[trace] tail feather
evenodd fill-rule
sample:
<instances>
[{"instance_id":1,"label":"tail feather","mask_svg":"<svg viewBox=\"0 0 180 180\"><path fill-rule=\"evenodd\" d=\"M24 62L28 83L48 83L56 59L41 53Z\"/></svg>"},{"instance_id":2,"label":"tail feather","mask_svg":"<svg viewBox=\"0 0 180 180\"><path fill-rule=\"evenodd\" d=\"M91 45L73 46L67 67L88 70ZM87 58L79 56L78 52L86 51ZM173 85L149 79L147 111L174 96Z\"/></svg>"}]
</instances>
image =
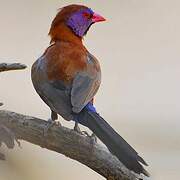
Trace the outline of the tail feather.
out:
<instances>
[{"instance_id":1,"label":"tail feather","mask_svg":"<svg viewBox=\"0 0 180 180\"><path fill-rule=\"evenodd\" d=\"M147 176L149 176L149 174L143 167L139 162L147 166L147 164L129 144L112 128L104 119L95 112L89 111L85 108L78 116L78 122L92 130L101 141L106 145L110 152L116 156L127 168L139 174L142 173Z\"/></svg>"}]
</instances>

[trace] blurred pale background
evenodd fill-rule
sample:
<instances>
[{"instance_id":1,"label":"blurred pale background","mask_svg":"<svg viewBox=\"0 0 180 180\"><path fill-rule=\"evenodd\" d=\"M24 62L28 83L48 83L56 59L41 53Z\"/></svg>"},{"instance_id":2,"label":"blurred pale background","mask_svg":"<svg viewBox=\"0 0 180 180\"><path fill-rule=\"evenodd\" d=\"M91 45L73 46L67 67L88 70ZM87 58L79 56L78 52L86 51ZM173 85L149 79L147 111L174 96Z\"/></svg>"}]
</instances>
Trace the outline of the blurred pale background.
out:
<instances>
[{"instance_id":1,"label":"blurred pale background","mask_svg":"<svg viewBox=\"0 0 180 180\"><path fill-rule=\"evenodd\" d=\"M47 34L52 20L56 13L58 8L71 3L78 3L87 5L108 19L107 22L95 25L91 28L88 34L85 38L85 43L90 51L100 60L103 74L102 85L96 97L96 106L101 114L145 159L150 165L148 169L152 175L153 179L160 180L167 180L171 179L175 180L180 178L179 166L180 162L180 121L180 53L179 49L180 41L180 2L176 0L115 0L103 2L99 0L84 1L40 0L0 0L0 62L21 62L28 65L28 69L23 71L4 73L0 75L1 86L0 91L1 97L0 101L5 102L3 108L22 113L46 119L49 117L49 109L40 99L33 89L30 78L30 68L32 64L43 52L48 45L49 41ZM27 143L22 143L22 149L9 150L5 149L7 158L7 162L0 162L0 180L37 180L41 179L46 180L67 180L92 179L99 180L103 178L88 168L76 162L61 155ZM63 121L64 125L71 127L73 123L67 123Z\"/></svg>"}]
</instances>

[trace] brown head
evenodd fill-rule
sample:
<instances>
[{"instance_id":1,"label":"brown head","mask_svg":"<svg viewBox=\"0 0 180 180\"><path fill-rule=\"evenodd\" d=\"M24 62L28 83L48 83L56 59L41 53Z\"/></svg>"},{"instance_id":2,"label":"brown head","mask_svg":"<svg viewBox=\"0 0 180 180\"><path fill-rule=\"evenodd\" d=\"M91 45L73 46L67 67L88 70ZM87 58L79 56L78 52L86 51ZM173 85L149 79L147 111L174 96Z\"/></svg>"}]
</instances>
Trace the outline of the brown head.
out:
<instances>
[{"instance_id":1,"label":"brown head","mask_svg":"<svg viewBox=\"0 0 180 180\"><path fill-rule=\"evenodd\" d=\"M64 7L58 12L51 25L50 32L49 30L49 34L51 38L51 42L53 42L59 40L77 40L77 39L81 40L82 38L87 32L92 24L97 23L95 22L105 21L105 19L101 16L92 11L91 9L85 6L81 5L71 5Z\"/></svg>"}]
</instances>

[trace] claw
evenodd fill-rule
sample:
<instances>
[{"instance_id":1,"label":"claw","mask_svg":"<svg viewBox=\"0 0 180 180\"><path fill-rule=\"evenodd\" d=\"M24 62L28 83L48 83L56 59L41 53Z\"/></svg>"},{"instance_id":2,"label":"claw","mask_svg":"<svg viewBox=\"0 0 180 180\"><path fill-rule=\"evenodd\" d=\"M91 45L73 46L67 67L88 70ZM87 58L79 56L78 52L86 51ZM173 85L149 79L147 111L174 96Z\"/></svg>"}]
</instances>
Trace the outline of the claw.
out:
<instances>
[{"instance_id":1,"label":"claw","mask_svg":"<svg viewBox=\"0 0 180 180\"><path fill-rule=\"evenodd\" d=\"M82 134L88 136L86 137L91 137L91 135L88 135L90 134L86 131L82 131Z\"/></svg>"},{"instance_id":2,"label":"claw","mask_svg":"<svg viewBox=\"0 0 180 180\"><path fill-rule=\"evenodd\" d=\"M43 130L43 135L46 137L49 130L54 124L55 122L50 119L48 119L47 123L44 129Z\"/></svg>"},{"instance_id":3,"label":"claw","mask_svg":"<svg viewBox=\"0 0 180 180\"><path fill-rule=\"evenodd\" d=\"M57 113L52 110L51 111L51 117L52 118L48 119L47 123L48 122L43 131L44 136L47 136L47 133L50 128L54 125L61 126L60 122L55 120L59 119L58 118L58 117Z\"/></svg>"},{"instance_id":4,"label":"claw","mask_svg":"<svg viewBox=\"0 0 180 180\"><path fill-rule=\"evenodd\" d=\"M43 135L46 137L48 132L51 127L55 125L60 126L61 126L60 122L59 121L51 120L53 119L48 119L47 123L43 131Z\"/></svg>"},{"instance_id":5,"label":"claw","mask_svg":"<svg viewBox=\"0 0 180 180\"><path fill-rule=\"evenodd\" d=\"M97 143L97 138L95 134L93 132L90 136L88 132L84 131L82 131L83 134L90 138L91 142L93 143Z\"/></svg>"},{"instance_id":6,"label":"claw","mask_svg":"<svg viewBox=\"0 0 180 180\"><path fill-rule=\"evenodd\" d=\"M93 132L91 136L92 137L90 137L93 142L93 143L97 143L97 137Z\"/></svg>"},{"instance_id":7,"label":"claw","mask_svg":"<svg viewBox=\"0 0 180 180\"><path fill-rule=\"evenodd\" d=\"M91 135L86 131L81 131L79 127L77 122L75 122L74 131L75 131L80 134L83 135L87 136L89 139L90 137L90 139L92 143L92 144L97 143L97 138L95 134L93 132Z\"/></svg>"},{"instance_id":8,"label":"claw","mask_svg":"<svg viewBox=\"0 0 180 180\"><path fill-rule=\"evenodd\" d=\"M74 131L75 131L80 134L82 134L81 129L80 131L80 127L79 127L77 122L75 122Z\"/></svg>"}]
</instances>

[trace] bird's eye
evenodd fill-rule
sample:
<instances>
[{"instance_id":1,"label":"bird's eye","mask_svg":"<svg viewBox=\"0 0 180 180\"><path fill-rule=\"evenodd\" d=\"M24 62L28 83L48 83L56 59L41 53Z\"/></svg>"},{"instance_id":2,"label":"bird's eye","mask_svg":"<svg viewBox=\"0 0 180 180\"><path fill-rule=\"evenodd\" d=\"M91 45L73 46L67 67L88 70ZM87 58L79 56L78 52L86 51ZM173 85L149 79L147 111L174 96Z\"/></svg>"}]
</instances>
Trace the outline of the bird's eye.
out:
<instances>
[{"instance_id":1,"label":"bird's eye","mask_svg":"<svg viewBox=\"0 0 180 180\"><path fill-rule=\"evenodd\" d=\"M85 12L84 11L83 16L87 18L87 19L91 18L91 15L89 13Z\"/></svg>"}]
</instances>

